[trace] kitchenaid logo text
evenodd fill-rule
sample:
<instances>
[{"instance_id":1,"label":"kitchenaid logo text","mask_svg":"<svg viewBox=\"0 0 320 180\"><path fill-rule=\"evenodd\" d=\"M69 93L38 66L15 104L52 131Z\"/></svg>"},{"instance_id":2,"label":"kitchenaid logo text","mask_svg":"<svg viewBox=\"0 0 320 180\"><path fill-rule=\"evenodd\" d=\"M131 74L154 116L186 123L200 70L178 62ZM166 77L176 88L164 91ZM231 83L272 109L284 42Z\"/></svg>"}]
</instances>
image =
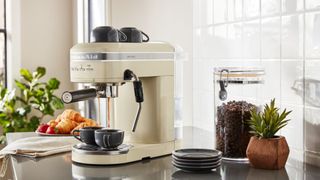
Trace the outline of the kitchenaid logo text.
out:
<instances>
[{"instance_id":1,"label":"kitchenaid logo text","mask_svg":"<svg viewBox=\"0 0 320 180\"><path fill-rule=\"evenodd\" d=\"M103 59L105 55L101 53L74 53L72 54L71 55L71 60L96 60Z\"/></svg>"},{"instance_id":2,"label":"kitchenaid logo text","mask_svg":"<svg viewBox=\"0 0 320 180\"><path fill-rule=\"evenodd\" d=\"M71 71L78 72L89 72L94 71L94 68L89 64L85 65L82 65L71 67Z\"/></svg>"},{"instance_id":3,"label":"kitchenaid logo text","mask_svg":"<svg viewBox=\"0 0 320 180\"><path fill-rule=\"evenodd\" d=\"M138 60L149 59L167 59L171 60L174 59L174 55L173 53L153 52L122 52L94 53L88 53L74 52L70 54L70 59L74 61L81 60L135 60L140 59Z\"/></svg>"}]
</instances>

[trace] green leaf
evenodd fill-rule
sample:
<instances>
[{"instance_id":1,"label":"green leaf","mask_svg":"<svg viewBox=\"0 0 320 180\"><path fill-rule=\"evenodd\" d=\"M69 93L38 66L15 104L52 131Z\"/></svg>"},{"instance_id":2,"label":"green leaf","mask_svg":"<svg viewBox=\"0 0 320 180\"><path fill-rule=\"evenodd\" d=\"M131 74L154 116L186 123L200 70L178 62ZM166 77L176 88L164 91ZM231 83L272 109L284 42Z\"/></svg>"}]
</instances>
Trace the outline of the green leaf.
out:
<instances>
[{"instance_id":1,"label":"green leaf","mask_svg":"<svg viewBox=\"0 0 320 180\"><path fill-rule=\"evenodd\" d=\"M40 106L40 108L43 114L45 115L49 115L53 116L54 114L54 110L51 106L50 104L44 104Z\"/></svg>"},{"instance_id":2,"label":"green leaf","mask_svg":"<svg viewBox=\"0 0 320 180\"><path fill-rule=\"evenodd\" d=\"M271 109L275 109L275 99L272 99L270 104L271 108Z\"/></svg>"},{"instance_id":3,"label":"green leaf","mask_svg":"<svg viewBox=\"0 0 320 180\"><path fill-rule=\"evenodd\" d=\"M47 88L51 90L55 90L59 88L60 82L60 81L55 78L51 78L48 82L47 84Z\"/></svg>"},{"instance_id":4,"label":"green leaf","mask_svg":"<svg viewBox=\"0 0 320 180\"><path fill-rule=\"evenodd\" d=\"M30 121L27 126L28 130L35 131L40 123L40 118L36 116L32 116L30 119Z\"/></svg>"},{"instance_id":5,"label":"green leaf","mask_svg":"<svg viewBox=\"0 0 320 180\"><path fill-rule=\"evenodd\" d=\"M63 109L64 107L64 105L60 98L59 98L55 96L53 96L52 99L52 106L56 109Z\"/></svg>"},{"instance_id":6,"label":"green leaf","mask_svg":"<svg viewBox=\"0 0 320 180\"><path fill-rule=\"evenodd\" d=\"M37 97L39 97L44 96L45 92L46 91L42 88L38 88L40 89L34 90L35 93L33 94Z\"/></svg>"},{"instance_id":7,"label":"green leaf","mask_svg":"<svg viewBox=\"0 0 320 180\"><path fill-rule=\"evenodd\" d=\"M29 89L28 85L24 83L20 82L17 80L15 80L15 83L18 88L22 90L24 90Z\"/></svg>"},{"instance_id":8,"label":"green leaf","mask_svg":"<svg viewBox=\"0 0 320 180\"><path fill-rule=\"evenodd\" d=\"M24 108L26 112L27 113L31 113L32 109L31 105L29 105L25 107Z\"/></svg>"},{"instance_id":9,"label":"green leaf","mask_svg":"<svg viewBox=\"0 0 320 180\"><path fill-rule=\"evenodd\" d=\"M2 100L5 96L8 91L6 88L1 86L0 95L0 99Z\"/></svg>"},{"instance_id":10,"label":"green leaf","mask_svg":"<svg viewBox=\"0 0 320 180\"><path fill-rule=\"evenodd\" d=\"M43 67L37 67L36 72L34 74L34 78L39 79L45 75L46 73L46 69Z\"/></svg>"},{"instance_id":11,"label":"green leaf","mask_svg":"<svg viewBox=\"0 0 320 180\"><path fill-rule=\"evenodd\" d=\"M27 101L28 101L29 98L31 94L29 90L28 89L24 89L26 90L23 90L24 100Z\"/></svg>"},{"instance_id":12,"label":"green leaf","mask_svg":"<svg viewBox=\"0 0 320 180\"><path fill-rule=\"evenodd\" d=\"M26 81L31 82L33 79L32 75L29 70L25 69L21 69L20 72L20 74Z\"/></svg>"}]
</instances>

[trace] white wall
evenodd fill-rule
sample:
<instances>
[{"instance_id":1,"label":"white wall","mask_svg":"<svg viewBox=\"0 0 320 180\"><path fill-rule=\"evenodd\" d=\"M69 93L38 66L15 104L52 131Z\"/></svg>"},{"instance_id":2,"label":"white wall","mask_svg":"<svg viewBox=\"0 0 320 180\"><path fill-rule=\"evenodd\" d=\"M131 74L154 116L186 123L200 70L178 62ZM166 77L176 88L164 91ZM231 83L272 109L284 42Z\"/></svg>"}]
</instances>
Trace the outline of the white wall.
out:
<instances>
[{"instance_id":1,"label":"white wall","mask_svg":"<svg viewBox=\"0 0 320 180\"><path fill-rule=\"evenodd\" d=\"M320 38L319 34L320 22L320 1L310 0L245 0L241 1L235 0L194 0L194 74L195 78L194 91L194 115L195 119L202 119L194 122L195 126L214 131L213 80L212 72L214 67L221 66L260 66L265 68L265 83L258 90L257 94L252 94L250 98L255 98L258 105L269 102L271 98L275 98L279 106L293 111L289 117L291 121L280 133L286 137L290 147L290 157L300 160L304 160L304 153L311 154L313 158L307 158L308 162L316 162L317 157L319 166L320 158L315 155L320 152L320 142L319 138L320 126L319 114L320 110L320 78L319 74L320 62ZM295 86L295 82L300 80L300 86ZM243 90L247 92L246 86L242 86ZM291 87L298 87L298 91Z\"/></svg>"},{"instance_id":2,"label":"white wall","mask_svg":"<svg viewBox=\"0 0 320 180\"><path fill-rule=\"evenodd\" d=\"M184 73L183 78L183 120L185 125L192 125L192 106L193 102L192 97L192 56L193 51L192 26L192 0L125 0L112 0L110 9L111 11L111 25L117 28L126 27L136 27L142 30L149 35L151 41L164 41L172 43L174 45L179 45L189 54L189 60L183 63L183 69Z\"/></svg>"},{"instance_id":3,"label":"white wall","mask_svg":"<svg viewBox=\"0 0 320 180\"><path fill-rule=\"evenodd\" d=\"M46 80L51 77L56 77L61 81L60 88L56 93L59 97L63 91L73 89L72 83L70 83L69 72L69 50L72 46L73 42L73 10L72 1L58 0L11 0L8 11L9 23L8 21L9 51L10 55L8 59L9 65L8 67L10 82L12 86L12 79L19 79L19 68L26 68L34 71L39 66L45 66L47 70Z\"/></svg>"}]
</instances>

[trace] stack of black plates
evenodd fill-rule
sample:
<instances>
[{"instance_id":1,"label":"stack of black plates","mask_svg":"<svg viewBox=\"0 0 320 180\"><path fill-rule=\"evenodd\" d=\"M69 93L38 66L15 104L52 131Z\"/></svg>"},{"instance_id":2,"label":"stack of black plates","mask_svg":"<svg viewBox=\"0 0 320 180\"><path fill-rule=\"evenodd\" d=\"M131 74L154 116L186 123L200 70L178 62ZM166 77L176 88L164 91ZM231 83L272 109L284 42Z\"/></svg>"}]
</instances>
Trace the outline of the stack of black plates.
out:
<instances>
[{"instance_id":1,"label":"stack of black plates","mask_svg":"<svg viewBox=\"0 0 320 180\"><path fill-rule=\"evenodd\" d=\"M174 151L173 150L172 156L173 160L172 162L174 166L182 170L187 171L210 171L219 167L221 163L222 152L217 150L207 149L182 149Z\"/></svg>"}]
</instances>

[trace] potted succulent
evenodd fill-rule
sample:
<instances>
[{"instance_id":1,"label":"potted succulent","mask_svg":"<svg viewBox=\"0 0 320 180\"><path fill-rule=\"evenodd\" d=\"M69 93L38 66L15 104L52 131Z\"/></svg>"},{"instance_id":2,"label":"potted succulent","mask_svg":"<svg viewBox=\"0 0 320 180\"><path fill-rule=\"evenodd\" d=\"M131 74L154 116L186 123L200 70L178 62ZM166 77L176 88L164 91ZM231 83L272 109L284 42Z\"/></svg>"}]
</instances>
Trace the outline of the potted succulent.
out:
<instances>
[{"instance_id":1,"label":"potted succulent","mask_svg":"<svg viewBox=\"0 0 320 180\"><path fill-rule=\"evenodd\" d=\"M272 99L270 105L266 104L262 112L258 112L255 110L251 110L251 118L247 121L251 129L250 133L254 134L253 135L250 140L247 148L246 153L251 165L256 168L269 169L280 169L284 167L286 163L289 153L289 148L287 143L285 137L276 135L277 132L282 128L287 125L289 119L285 118L292 112L285 109L283 112L279 113L279 108L275 107L275 99Z\"/></svg>"},{"instance_id":2,"label":"potted succulent","mask_svg":"<svg viewBox=\"0 0 320 180\"><path fill-rule=\"evenodd\" d=\"M9 132L18 132L35 131L45 116L53 116L56 109L62 109L64 105L59 97L55 96L54 93L59 87L60 83L56 78L51 78L46 82L41 82L40 80L46 73L46 69L43 67L38 67L33 73L26 69L21 69L20 72L22 79L21 81L15 79L15 83L20 93L16 93L16 90L14 89L10 91L6 88L0 84L0 125L2 128L4 135L0 136L0 144L5 143L5 134Z\"/></svg>"}]
</instances>

